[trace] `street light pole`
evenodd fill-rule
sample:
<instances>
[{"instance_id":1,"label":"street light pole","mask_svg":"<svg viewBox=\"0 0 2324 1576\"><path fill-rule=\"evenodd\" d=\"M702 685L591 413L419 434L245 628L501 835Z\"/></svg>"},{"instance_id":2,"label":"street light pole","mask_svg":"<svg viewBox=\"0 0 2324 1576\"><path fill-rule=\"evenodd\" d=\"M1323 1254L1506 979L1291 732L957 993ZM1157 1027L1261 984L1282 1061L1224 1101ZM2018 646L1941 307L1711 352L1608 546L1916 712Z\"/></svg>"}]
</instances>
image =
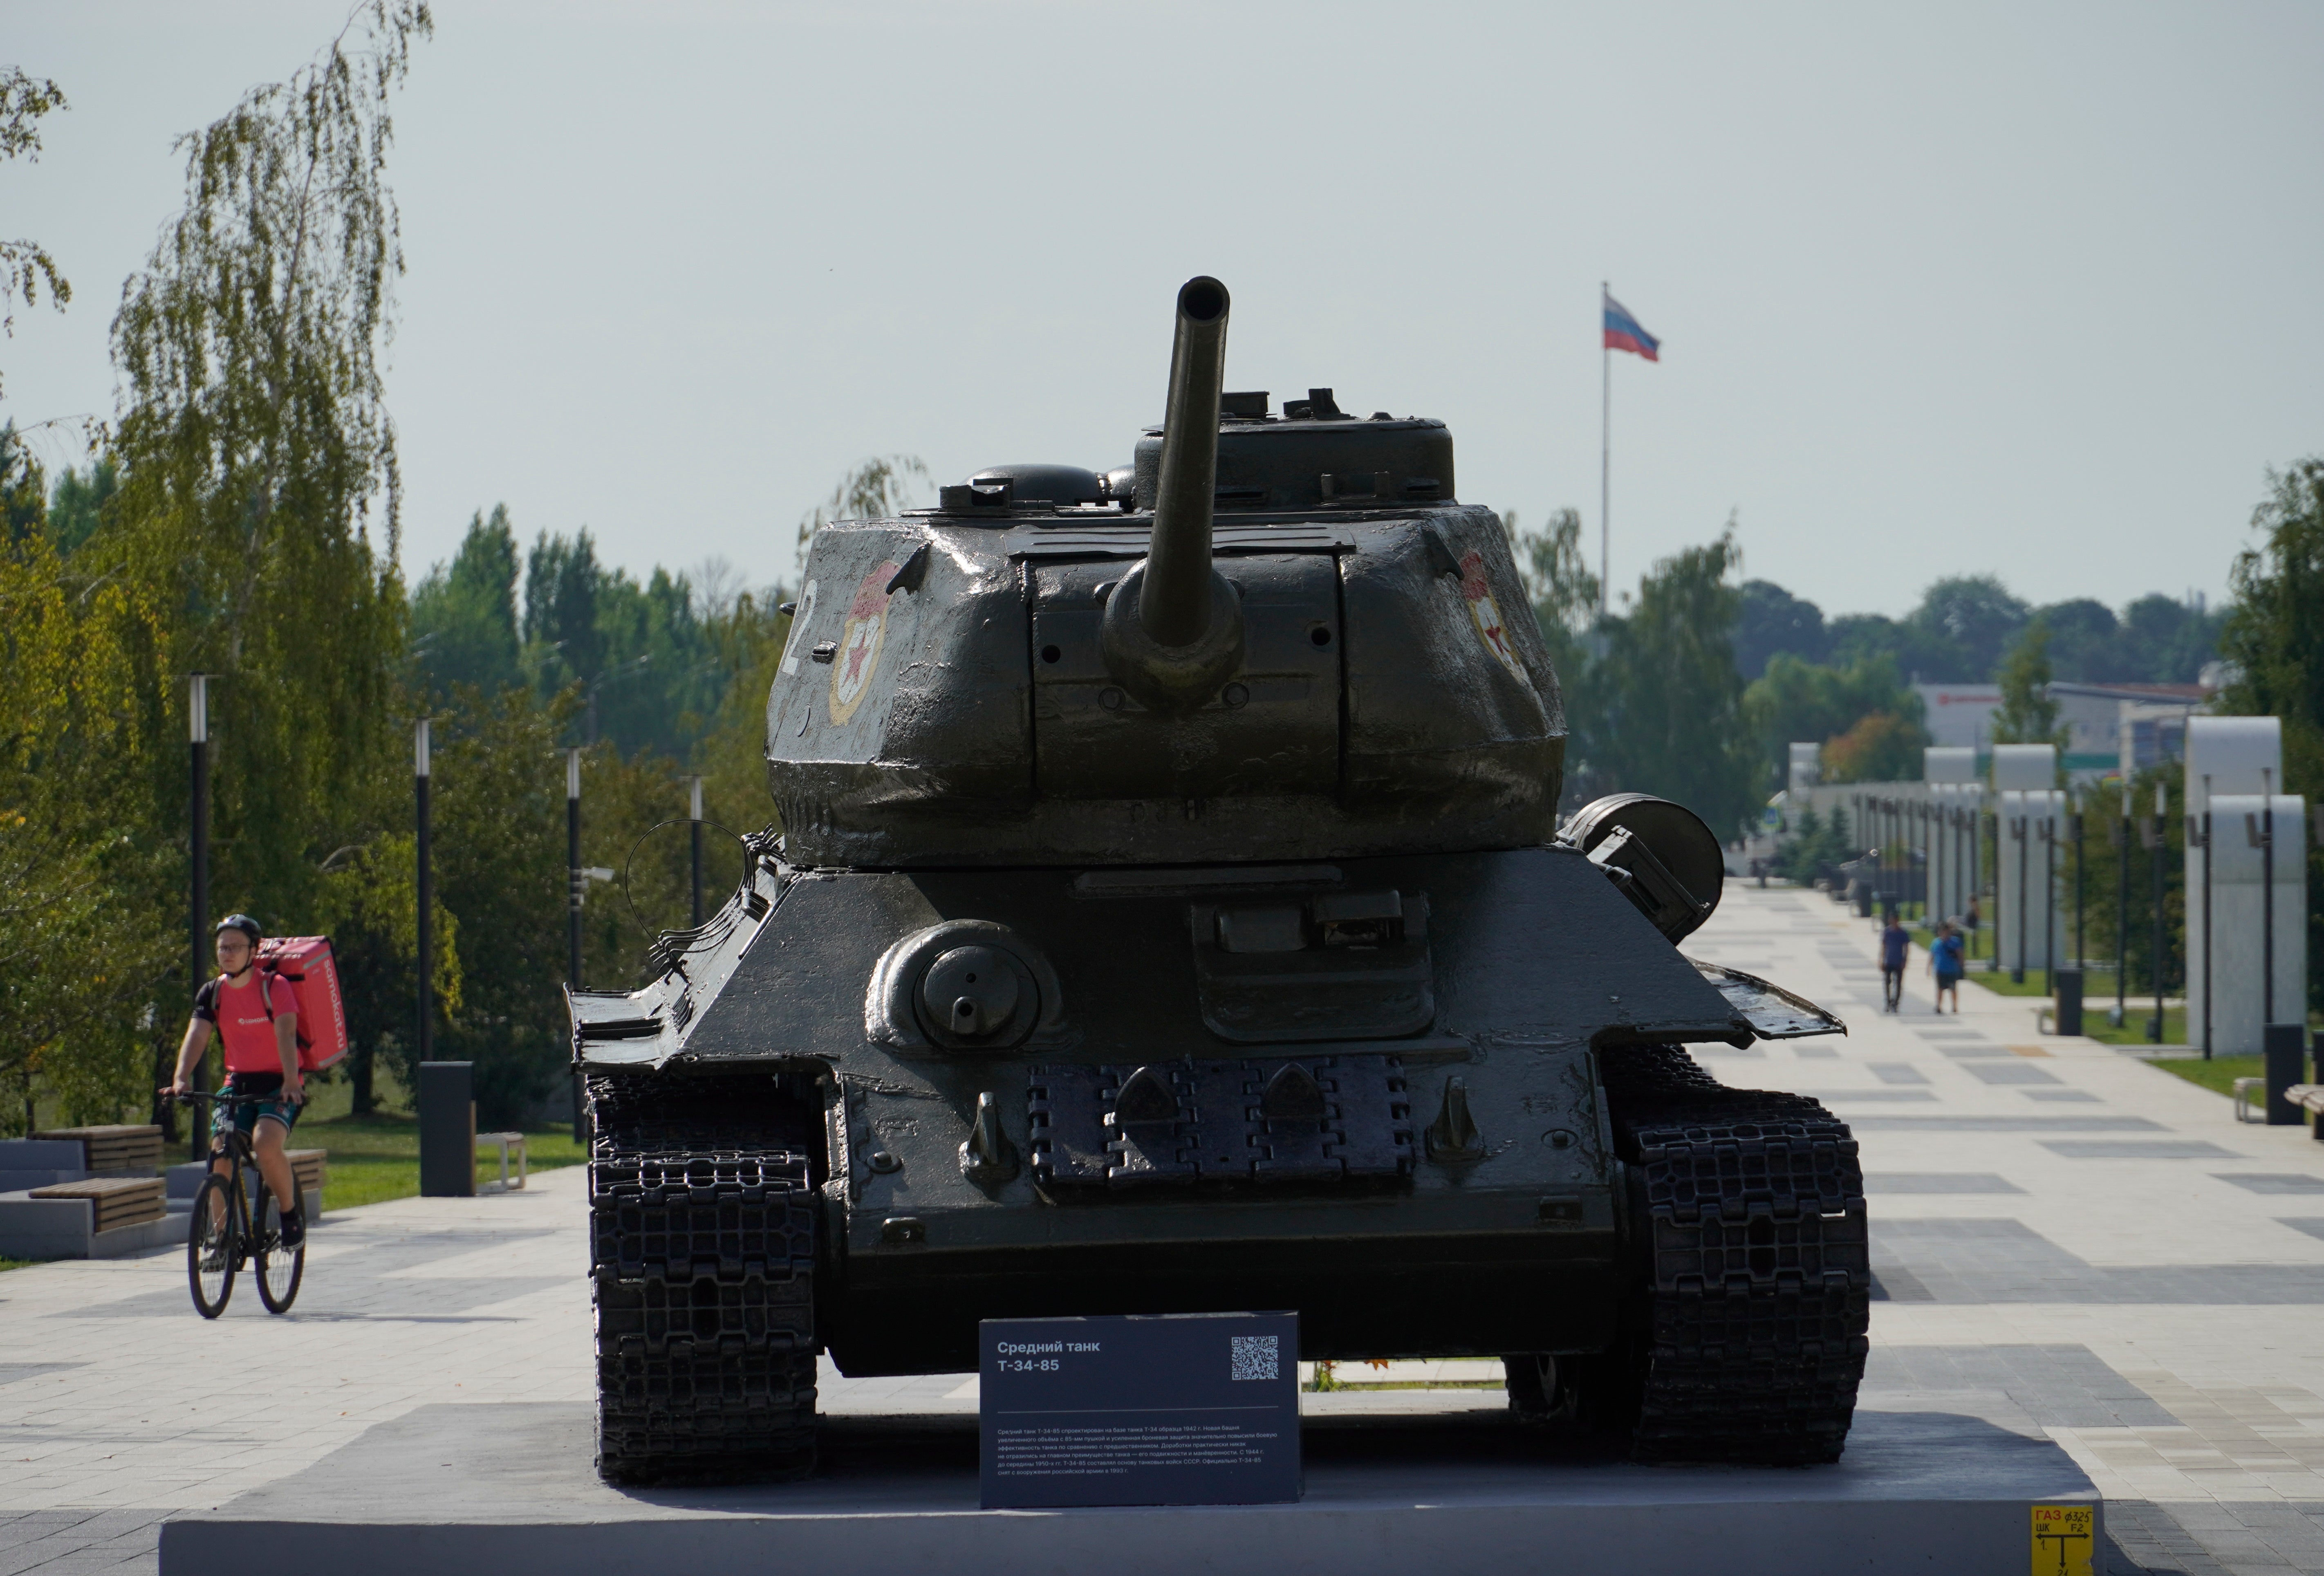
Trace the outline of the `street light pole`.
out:
<instances>
[{"instance_id":1,"label":"street light pole","mask_svg":"<svg viewBox=\"0 0 2324 1576\"><path fill-rule=\"evenodd\" d=\"M2056 990L2056 965L2055 950L2058 928L2054 908L2056 889L2055 866L2057 839L2056 789L2044 790L2043 814L2039 834L2044 845L2045 862L2044 914L2045 921L2043 957L2045 964L2045 981L2054 999Z\"/></svg>"},{"instance_id":2,"label":"street light pole","mask_svg":"<svg viewBox=\"0 0 2324 1576\"><path fill-rule=\"evenodd\" d=\"M2151 869L2151 887L2153 898L2153 968L2155 1002L2155 1013L2149 1037L2151 1043L2163 1044L2164 1018L2164 948L2165 943L2163 902L2165 838L2163 816L2167 811L2167 789L2165 784L2158 780L2155 792L2156 804L2153 825L2153 854Z\"/></svg>"},{"instance_id":3,"label":"street light pole","mask_svg":"<svg viewBox=\"0 0 2324 1576\"><path fill-rule=\"evenodd\" d=\"M576 991L581 988L583 927L583 873L581 864L581 749L572 748L567 751L568 887L568 989ZM583 1079L577 1065L572 1074L571 1090L573 1135L576 1143L587 1142Z\"/></svg>"},{"instance_id":4,"label":"street light pole","mask_svg":"<svg viewBox=\"0 0 2324 1576\"><path fill-rule=\"evenodd\" d=\"M2029 850L2027 844L2029 831L2024 806L2024 797L2021 792L2019 814L2011 819L2010 836L2019 848L2019 900L2016 930L2016 960L2012 971L2012 983L2023 984L2025 979L2027 961L2026 930L2028 912Z\"/></svg>"},{"instance_id":5,"label":"street light pole","mask_svg":"<svg viewBox=\"0 0 2324 1576\"><path fill-rule=\"evenodd\" d=\"M690 926L698 930L703 923L703 777L697 774L690 777L690 880L691 890Z\"/></svg>"},{"instance_id":6,"label":"street light pole","mask_svg":"<svg viewBox=\"0 0 2324 1576\"><path fill-rule=\"evenodd\" d=\"M208 976L211 953L209 925L209 782L207 674L189 675L189 710L190 749L190 865L189 927L191 945L190 982L197 991ZM207 1149L208 1136L203 1124L189 1118L189 1158L199 1161ZM206 1054L191 1071L191 1088L198 1092L205 1090L208 1058ZM163 1106L163 1120L174 1129L175 1106Z\"/></svg>"},{"instance_id":7,"label":"street light pole","mask_svg":"<svg viewBox=\"0 0 2324 1576\"><path fill-rule=\"evenodd\" d=\"M2085 876L2085 823L2080 791L2073 800L2072 816L2074 871L2075 875L2075 930L2074 967L2086 971Z\"/></svg>"},{"instance_id":8,"label":"street light pole","mask_svg":"<svg viewBox=\"0 0 2324 1576\"><path fill-rule=\"evenodd\" d=\"M2202 905L2204 1003L2202 1027L2204 1060L2213 1059L2212 886L2213 871L2212 835L2213 826L2210 802L2210 774L2204 774L2205 808L2201 819L2200 837L2203 853L2202 874L2203 883Z\"/></svg>"},{"instance_id":9,"label":"street light pole","mask_svg":"<svg viewBox=\"0 0 2324 1576\"><path fill-rule=\"evenodd\" d=\"M414 742L416 829L416 871L418 981L417 996L417 1059L421 1062L432 1060L432 972L434 944L432 918L432 904L430 720L422 716L415 723Z\"/></svg>"},{"instance_id":10,"label":"street light pole","mask_svg":"<svg viewBox=\"0 0 2324 1576\"><path fill-rule=\"evenodd\" d=\"M2114 1013L2114 1027L2120 1028L2126 1023L2126 994L2127 963L2126 959L2128 862L2130 814L2129 786L2126 780L2122 785L2118 805L2119 814L2109 829L2111 844L2116 852L2117 921L2116 1005Z\"/></svg>"},{"instance_id":11,"label":"street light pole","mask_svg":"<svg viewBox=\"0 0 2324 1576\"><path fill-rule=\"evenodd\" d=\"M2273 1024L2274 942L2273 877L2273 769L2263 767L2263 806L2260 842L2263 869L2263 1028Z\"/></svg>"}]
</instances>

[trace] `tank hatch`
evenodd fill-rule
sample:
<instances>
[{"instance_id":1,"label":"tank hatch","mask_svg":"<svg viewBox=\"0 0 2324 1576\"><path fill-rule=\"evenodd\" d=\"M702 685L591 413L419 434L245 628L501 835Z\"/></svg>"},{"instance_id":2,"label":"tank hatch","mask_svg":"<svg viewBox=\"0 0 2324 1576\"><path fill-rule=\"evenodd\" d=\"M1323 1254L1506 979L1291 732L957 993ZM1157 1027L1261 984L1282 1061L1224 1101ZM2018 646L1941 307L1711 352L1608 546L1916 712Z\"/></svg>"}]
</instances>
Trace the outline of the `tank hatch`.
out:
<instances>
[{"instance_id":1,"label":"tank hatch","mask_svg":"<svg viewBox=\"0 0 2324 1576\"><path fill-rule=\"evenodd\" d=\"M1316 388L1304 400L1286 401L1281 415L1269 414L1266 392L1227 393L1222 400L1214 488L1215 507L1221 511L1299 511L1335 508L1375 509L1452 501L1455 496L1452 439L1442 420L1376 412L1367 419L1342 412L1330 388ZM1134 494L1141 508L1158 484L1164 428L1148 429L1136 449Z\"/></svg>"}]
</instances>

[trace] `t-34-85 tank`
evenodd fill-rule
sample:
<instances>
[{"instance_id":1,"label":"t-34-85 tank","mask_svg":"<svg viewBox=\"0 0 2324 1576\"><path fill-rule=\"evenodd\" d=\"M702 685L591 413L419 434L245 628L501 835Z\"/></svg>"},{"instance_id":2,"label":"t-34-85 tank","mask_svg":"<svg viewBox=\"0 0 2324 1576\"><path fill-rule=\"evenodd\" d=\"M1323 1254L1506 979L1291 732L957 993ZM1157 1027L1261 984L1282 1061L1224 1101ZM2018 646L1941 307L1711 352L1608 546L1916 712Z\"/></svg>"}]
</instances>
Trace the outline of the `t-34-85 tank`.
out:
<instances>
[{"instance_id":1,"label":"t-34-85 tank","mask_svg":"<svg viewBox=\"0 0 2324 1576\"><path fill-rule=\"evenodd\" d=\"M1120 470L997 466L900 519L835 524L817 534L768 708L767 761L781 832L752 838L742 886L702 929L663 935L644 990L572 997L576 1053L588 1083L601 1469L613 1477L798 1470L814 1458L816 1352L851 1376L973 1370L983 1317L1296 1309L1304 1358L1502 1356L1515 1408L1622 1431L1639 1459L1816 1462L1840 1453L1865 1358L1869 1278L1860 1168L1849 1130L1810 1099L1721 1087L1683 1048L1841 1029L1816 1007L1676 950L1719 901L1721 851L1701 820L1665 800L1616 795L1557 825L1564 733L1558 689L1495 513L1456 502L1452 437L1435 419L1342 414L1324 389L1271 415L1266 393L1222 393L1228 292L1204 277L1179 291L1166 419Z\"/></svg>"}]
</instances>

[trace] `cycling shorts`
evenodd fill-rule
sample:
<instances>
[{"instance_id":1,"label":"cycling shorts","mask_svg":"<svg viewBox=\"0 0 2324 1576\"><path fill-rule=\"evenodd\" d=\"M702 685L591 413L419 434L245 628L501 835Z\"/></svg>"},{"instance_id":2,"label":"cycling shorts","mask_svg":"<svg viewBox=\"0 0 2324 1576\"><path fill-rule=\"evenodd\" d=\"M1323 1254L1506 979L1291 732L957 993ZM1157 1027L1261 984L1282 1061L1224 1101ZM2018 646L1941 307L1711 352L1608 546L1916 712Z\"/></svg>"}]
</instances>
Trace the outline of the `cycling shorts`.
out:
<instances>
[{"instance_id":1,"label":"cycling shorts","mask_svg":"<svg viewBox=\"0 0 2324 1576\"><path fill-rule=\"evenodd\" d=\"M262 1098L253 1103L217 1104L213 1107L211 1129L214 1137L222 1138L230 1129L250 1137L261 1117L275 1120L288 1133L295 1125L300 1105L285 1100ZM229 1074L222 1093L260 1097L280 1094L283 1082L281 1074Z\"/></svg>"}]
</instances>

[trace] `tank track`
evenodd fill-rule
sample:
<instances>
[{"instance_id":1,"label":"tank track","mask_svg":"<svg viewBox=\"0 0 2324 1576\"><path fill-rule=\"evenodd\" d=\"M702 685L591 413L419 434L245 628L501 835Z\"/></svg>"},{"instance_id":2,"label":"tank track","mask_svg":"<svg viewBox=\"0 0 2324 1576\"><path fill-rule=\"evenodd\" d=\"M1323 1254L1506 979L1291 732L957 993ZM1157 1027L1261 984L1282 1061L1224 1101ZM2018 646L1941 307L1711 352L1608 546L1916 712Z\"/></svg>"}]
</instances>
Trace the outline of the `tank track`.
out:
<instances>
[{"instance_id":1,"label":"tank track","mask_svg":"<svg viewBox=\"0 0 2324 1576\"><path fill-rule=\"evenodd\" d=\"M592 1279L598 1375L599 1472L615 1482L758 1479L799 1475L813 1469L816 1450L815 1196L800 1109L774 1079L590 1074L586 1082L593 1128L589 1178Z\"/></svg>"},{"instance_id":2,"label":"tank track","mask_svg":"<svg viewBox=\"0 0 2324 1576\"><path fill-rule=\"evenodd\" d=\"M1714 1461L1789 1465L1836 1461L1843 1450L1867 1356L1870 1288L1868 1220L1858 1147L1847 1127L1814 1101L1796 1094L1731 1089L1716 1082L1678 1046L1615 1050L1600 1056L1619 1154L1631 1168L1633 1224L1646 1239L1642 1341L1615 1360L1626 1381L1616 1411L1633 1415L1632 1455L1642 1461Z\"/></svg>"}]
</instances>

